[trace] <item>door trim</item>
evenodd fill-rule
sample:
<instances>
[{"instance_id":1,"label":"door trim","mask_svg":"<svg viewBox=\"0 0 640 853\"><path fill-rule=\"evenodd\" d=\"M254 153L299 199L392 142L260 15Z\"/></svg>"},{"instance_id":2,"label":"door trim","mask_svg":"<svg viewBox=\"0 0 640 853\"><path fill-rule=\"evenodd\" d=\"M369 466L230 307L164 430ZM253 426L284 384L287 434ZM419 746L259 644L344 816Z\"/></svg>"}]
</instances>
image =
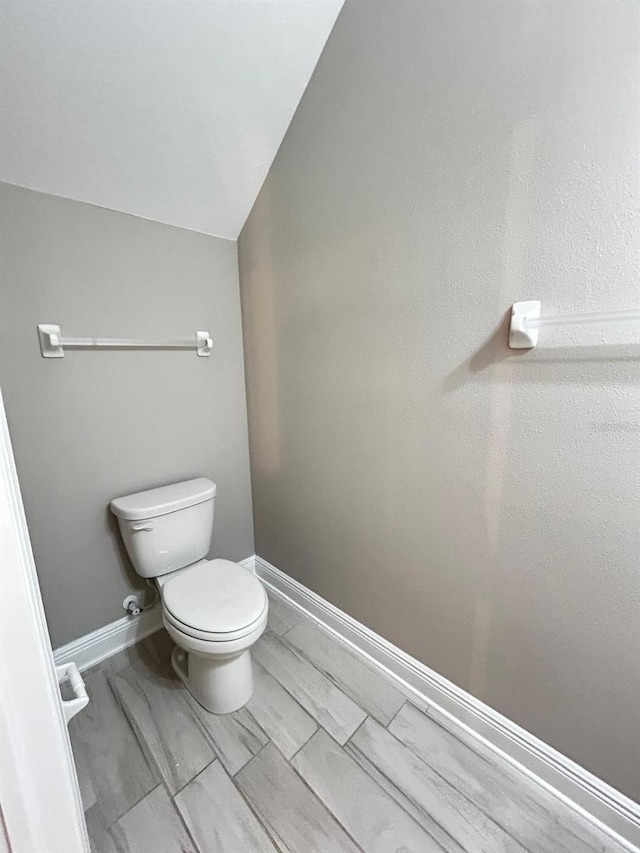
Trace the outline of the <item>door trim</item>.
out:
<instances>
[{"instance_id":1,"label":"door trim","mask_svg":"<svg viewBox=\"0 0 640 853\"><path fill-rule=\"evenodd\" d=\"M2 687L0 710L0 804L12 853L32 853L37 850L49 853L88 853L89 846L78 782L60 696L53 658L12 450L2 396L0 391L0 526L1 548L0 578L2 587L0 599L0 683Z\"/></svg>"}]
</instances>

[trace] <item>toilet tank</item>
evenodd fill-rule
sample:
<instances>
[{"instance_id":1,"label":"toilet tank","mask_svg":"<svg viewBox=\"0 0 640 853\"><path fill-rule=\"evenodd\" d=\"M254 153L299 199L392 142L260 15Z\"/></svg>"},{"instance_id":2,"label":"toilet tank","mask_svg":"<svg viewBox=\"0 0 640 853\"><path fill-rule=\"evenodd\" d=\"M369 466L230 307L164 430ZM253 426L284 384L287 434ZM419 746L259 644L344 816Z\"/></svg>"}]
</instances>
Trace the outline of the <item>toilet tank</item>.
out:
<instances>
[{"instance_id":1,"label":"toilet tank","mask_svg":"<svg viewBox=\"0 0 640 853\"><path fill-rule=\"evenodd\" d=\"M140 576L147 578L157 577L192 564L207 556L211 545L214 517L214 499L217 491L216 484L206 478L197 478L137 493L112 500L110 506L112 511L117 517L124 544L135 569Z\"/></svg>"}]
</instances>

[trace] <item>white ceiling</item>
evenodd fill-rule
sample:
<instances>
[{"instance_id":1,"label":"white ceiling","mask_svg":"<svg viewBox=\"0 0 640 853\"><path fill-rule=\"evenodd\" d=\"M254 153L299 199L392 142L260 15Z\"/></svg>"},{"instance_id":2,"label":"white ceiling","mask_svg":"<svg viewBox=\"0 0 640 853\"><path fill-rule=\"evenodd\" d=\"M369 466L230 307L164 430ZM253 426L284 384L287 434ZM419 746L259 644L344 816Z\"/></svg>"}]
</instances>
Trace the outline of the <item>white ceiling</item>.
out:
<instances>
[{"instance_id":1,"label":"white ceiling","mask_svg":"<svg viewBox=\"0 0 640 853\"><path fill-rule=\"evenodd\" d=\"M0 26L0 180L214 235L236 239L258 193L344 0L2 0Z\"/></svg>"}]
</instances>

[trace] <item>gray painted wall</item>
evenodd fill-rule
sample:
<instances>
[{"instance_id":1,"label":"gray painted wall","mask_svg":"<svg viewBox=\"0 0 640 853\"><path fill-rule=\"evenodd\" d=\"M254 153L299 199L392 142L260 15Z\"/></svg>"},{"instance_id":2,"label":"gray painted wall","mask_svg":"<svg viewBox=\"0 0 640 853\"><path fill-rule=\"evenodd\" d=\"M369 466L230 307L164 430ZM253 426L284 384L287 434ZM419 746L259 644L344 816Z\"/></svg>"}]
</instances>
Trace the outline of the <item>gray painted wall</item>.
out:
<instances>
[{"instance_id":1,"label":"gray painted wall","mask_svg":"<svg viewBox=\"0 0 640 853\"><path fill-rule=\"evenodd\" d=\"M115 496L199 475L211 477L218 485L213 553L238 560L253 554L253 539L236 243L5 185L1 186L2 226L3 355L0 379L48 622L54 648L124 615L120 604L131 587L141 585L125 558L108 503ZM69 351L62 360L44 360L40 354L35 325L42 322L59 323L64 334L127 337L183 337L208 328L214 336L214 351L208 360L190 351Z\"/></svg>"},{"instance_id":2,"label":"gray painted wall","mask_svg":"<svg viewBox=\"0 0 640 853\"><path fill-rule=\"evenodd\" d=\"M517 353L506 348L505 314L513 301L541 297L547 314L640 307L637 283L637 182L640 8L636 2L457 2L348 0L239 241L257 553L634 798L640 799L640 636L638 351L621 328L545 333L539 350Z\"/></svg>"}]
</instances>

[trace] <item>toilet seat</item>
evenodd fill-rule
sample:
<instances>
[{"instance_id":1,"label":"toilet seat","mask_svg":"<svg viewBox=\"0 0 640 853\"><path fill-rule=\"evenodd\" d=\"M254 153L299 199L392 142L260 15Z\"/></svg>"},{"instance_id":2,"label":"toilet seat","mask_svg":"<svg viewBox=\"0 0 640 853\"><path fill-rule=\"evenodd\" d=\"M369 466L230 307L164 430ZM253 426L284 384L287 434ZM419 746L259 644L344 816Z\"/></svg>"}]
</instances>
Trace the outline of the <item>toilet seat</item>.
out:
<instances>
[{"instance_id":1,"label":"toilet seat","mask_svg":"<svg viewBox=\"0 0 640 853\"><path fill-rule=\"evenodd\" d=\"M170 626L187 637L205 641L208 643L229 643L235 640L239 640L249 635L266 620L264 616L267 610L266 605L260 617L249 625L239 628L235 631L229 632L207 632L196 629L178 620L168 611L164 608L163 617L166 626Z\"/></svg>"},{"instance_id":2,"label":"toilet seat","mask_svg":"<svg viewBox=\"0 0 640 853\"><path fill-rule=\"evenodd\" d=\"M182 571L162 585L161 592L165 619L178 631L185 635L211 642L227 642L241 638L253 632L263 618L268 606L268 600L264 588L257 578L245 568L228 560L216 559L204 561Z\"/></svg>"}]
</instances>

